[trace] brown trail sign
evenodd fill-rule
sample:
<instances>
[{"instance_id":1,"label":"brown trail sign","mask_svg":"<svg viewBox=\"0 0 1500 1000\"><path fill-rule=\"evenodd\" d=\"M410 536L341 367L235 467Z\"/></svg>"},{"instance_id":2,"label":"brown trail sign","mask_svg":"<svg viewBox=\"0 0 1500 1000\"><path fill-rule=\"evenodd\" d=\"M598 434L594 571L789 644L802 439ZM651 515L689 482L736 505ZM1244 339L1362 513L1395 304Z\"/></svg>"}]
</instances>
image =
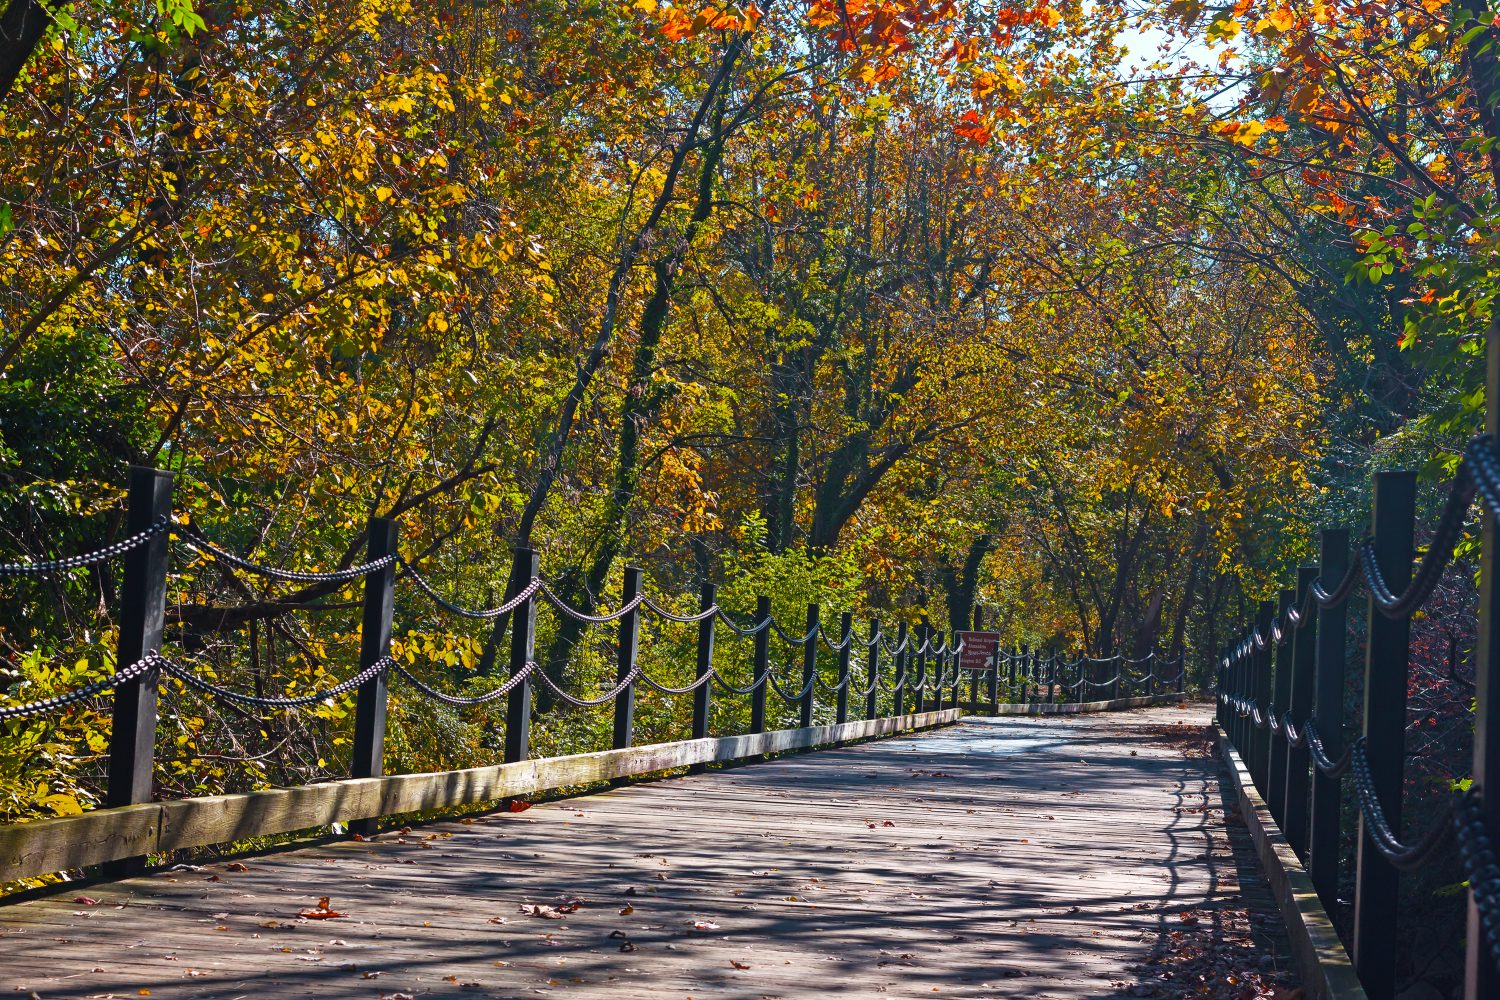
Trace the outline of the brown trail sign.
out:
<instances>
[{"instance_id":1,"label":"brown trail sign","mask_svg":"<svg viewBox=\"0 0 1500 1000\"><path fill-rule=\"evenodd\" d=\"M959 669L975 671L987 670L994 665L1001 638L999 633L970 631L957 633L957 638L962 644L959 661Z\"/></svg>"}]
</instances>

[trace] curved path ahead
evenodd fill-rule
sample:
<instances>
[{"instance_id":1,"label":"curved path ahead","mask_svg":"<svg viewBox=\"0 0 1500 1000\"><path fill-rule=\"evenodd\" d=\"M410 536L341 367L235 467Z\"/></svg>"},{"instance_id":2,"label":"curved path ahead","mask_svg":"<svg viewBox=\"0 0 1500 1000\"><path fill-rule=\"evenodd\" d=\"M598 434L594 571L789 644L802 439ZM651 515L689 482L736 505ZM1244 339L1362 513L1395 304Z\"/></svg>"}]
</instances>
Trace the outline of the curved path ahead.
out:
<instances>
[{"instance_id":1,"label":"curved path ahead","mask_svg":"<svg viewBox=\"0 0 1500 1000\"><path fill-rule=\"evenodd\" d=\"M1190 706L1077 717L973 719L943 730L628 787L358 842L339 842L153 875L0 908L0 984L39 997L345 998L582 996L696 998L931 996L1051 998L1238 995L1226 977L1255 982L1289 963L1263 906L1243 828L1225 827L1216 762L1204 753L1208 707ZM299 919L325 895L339 918Z\"/></svg>"}]
</instances>

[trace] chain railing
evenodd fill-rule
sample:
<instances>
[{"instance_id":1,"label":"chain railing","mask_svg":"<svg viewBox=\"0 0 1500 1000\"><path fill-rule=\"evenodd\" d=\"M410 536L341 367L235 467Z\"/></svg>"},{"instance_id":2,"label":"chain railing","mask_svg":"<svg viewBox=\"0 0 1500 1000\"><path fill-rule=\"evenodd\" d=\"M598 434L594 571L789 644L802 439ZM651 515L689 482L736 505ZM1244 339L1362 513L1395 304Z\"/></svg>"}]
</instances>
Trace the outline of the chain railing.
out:
<instances>
[{"instance_id":1,"label":"chain railing","mask_svg":"<svg viewBox=\"0 0 1500 1000\"><path fill-rule=\"evenodd\" d=\"M285 568L233 551L171 516L171 474L134 468L131 479L125 538L92 552L45 561L0 564L0 576L47 575L123 560L117 671L66 692L28 700L0 701L0 721L35 719L82 705L113 712L107 804L120 807L150 800L159 695L186 692L249 714L293 711L353 698L352 778L382 776L388 686L394 676L410 697L460 711L504 701L504 762L528 760L534 686L554 701L577 709L613 708L612 749L632 747L637 693L692 698L691 737L708 737L714 694L750 698L749 733L763 734L776 714L768 710L772 695L806 728L820 717L838 724L958 708L966 679L972 708L980 706L979 687L988 686L989 701L1068 698L1157 692L1165 680L1181 689L1182 672L1169 681L1157 655L1095 659L1001 649L978 669L965 663L966 636L919 622L872 620L857 630L849 612L826 622L815 603L798 625L778 621L764 595L750 613L722 607L712 584L703 584L695 611L646 593L642 569L626 567L619 603L613 610L574 606L540 574L536 552L516 550L501 602L492 607L468 607L399 551L396 523L371 517L364 536L366 555L356 562L351 550L331 569ZM162 654L173 541L191 550L194 562L279 583L305 585L319 596L354 585L362 587L360 646L356 664L341 672L334 662L315 664L320 686L244 692L205 666ZM409 648L393 652L392 634L398 595L404 608L425 604L460 618L490 623L495 643L510 639L502 678L472 677L457 687L451 678L428 677ZM589 690L535 653L537 615L543 607L582 631L613 626L614 677ZM649 618L664 628L692 628L696 665L691 681L670 677L640 651L642 625ZM717 639L742 640L751 647L748 683L741 683L743 664L731 668ZM373 831L373 820L357 821L355 833Z\"/></svg>"},{"instance_id":2,"label":"chain railing","mask_svg":"<svg viewBox=\"0 0 1500 1000\"><path fill-rule=\"evenodd\" d=\"M1452 855L1445 848L1456 840L1471 904L1466 998L1500 996L1500 869L1496 863L1497 807L1485 801L1485 766L1500 724L1500 705L1489 695L1500 649L1490 635L1490 594L1496 585L1496 542L1487 526L1480 566L1485 589L1481 593L1473 780L1457 784L1449 800L1424 807L1422 834L1406 841L1401 838L1411 621L1434 593L1468 531L1476 497L1483 501L1486 526L1500 510L1500 456L1490 435L1471 441L1452 481L1439 520L1419 561L1415 546L1416 476L1402 471L1376 474L1371 532L1352 547L1347 529L1322 530L1319 563L1299 571L1296 586L1261 604L1255 619L1221 652L1217 667L1218 720L1288 842L1305 863L1326 908L1339 907L1342 779L1350 778L1359 826L1351 920L1354 964L1361 981L1383 996L1395 979L1400 937L1399 877ZM1347 608L1361 588L1367 597L1362 735L1344 745Z\"/></svg>"}]
</instances>

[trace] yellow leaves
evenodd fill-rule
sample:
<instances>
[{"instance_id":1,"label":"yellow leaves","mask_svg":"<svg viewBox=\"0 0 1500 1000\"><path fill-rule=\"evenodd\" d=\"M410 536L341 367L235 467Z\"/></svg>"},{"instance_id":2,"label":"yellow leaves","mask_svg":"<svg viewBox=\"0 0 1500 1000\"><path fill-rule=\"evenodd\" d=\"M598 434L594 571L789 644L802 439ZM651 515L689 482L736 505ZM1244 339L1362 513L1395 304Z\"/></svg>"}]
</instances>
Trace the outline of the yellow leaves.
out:
<instances>
[{"instance_id":1,"label":"yellow leaves","mask_svg":"<svg viewBox=\"0 0 1500 1000\"><path fill-rule=\"evenodd\" d=\"M1207 39L1210 43L1230 41L1240 33L1241 25L1229 12L1223 12L1211 22L1206 34Z\"/></svg>"},{"instance_id":2,"label":"yellow leaves","mask_svg":"<svg viewBox=\"0 0 1500 1000\"><path fill-rule=\"evenodd\" d=\"M1268 131L1286 131L1288 125L1278 117L1265 121L1223 122L1213 128L1214 132L1236 144L1252 148L1259 137Z\"/></svg>"},{"instance_id":3,"label":"yellow leaves","mask_svg":"<svg viewBox=\"0 0 1500 1000\"><path fill-rule=\"evenodd\" d=\"M34 801L37 805L52 810L54 815L59 816L80 815L83 811L81 805L76 797L70 794L50 792L48 786L44 781L36 784Z\"/></svg>"},{"instance_id":4,"label":"yellow leaves","mask_svg":"<svg viewBox=\"0 0 1500 1000\"><path fill-rule=\"evenodd\" d=\"M1273 38L1292 29L1296 22L1296 16L1290 9L1280 8L1272 11L1258 21L1254 29L1257 34Z\"/></svg>"},{"instance_id":5,"label":"yellow leaves","mask_svg":"<svg viewBox=\"0 0 1500 1000\"><path fill-rule=\"evenodd\" d=\"M376 197L378 202L383 203L391 199L393 192L392 188L383 185L376 188Z\"/></svg>"}]
</instances>

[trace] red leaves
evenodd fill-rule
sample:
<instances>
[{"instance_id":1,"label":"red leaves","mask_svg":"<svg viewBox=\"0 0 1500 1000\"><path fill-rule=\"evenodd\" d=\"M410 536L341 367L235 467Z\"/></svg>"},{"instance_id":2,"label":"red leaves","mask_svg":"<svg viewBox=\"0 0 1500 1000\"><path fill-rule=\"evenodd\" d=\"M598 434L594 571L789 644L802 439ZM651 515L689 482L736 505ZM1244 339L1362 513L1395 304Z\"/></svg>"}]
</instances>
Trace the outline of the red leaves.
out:
<instances>
[{"instance_id":1,"label":"red leaves","mask_svg":"<svg viewBox=\"0 0 1500 1000\"><path fill-rule=\"evenodd\" d=\"M508 811L512 813L519 813L531 808L532 803L524 800L516 799L510 801L507 806Z\"/></svg>"},{"instance_id":2,"label":"red leaves","mask_svg":"<svg viewBox=\"0 0 1500 1000\"><path fill-rule=\"evenodd\" d=\"M304 919L331 919L347 917L346 913L330 909L330 897L324 896L319 899L316 907L299 911L298 916Z\"/></svg>"},{"instance_id":3,"label":"red leaves","mask_svg":"<svg viewBox=\"0 0 1500 1000\"><path fill-rule=\"evenodd\" d=\"M978 146L982 146L988 143L992 135L992 131L988 126L984 125L976 111L970 110L961 117L960 122L954 126L954 134L961 139L965 139Z\"/></svg>"}]
</instances>

